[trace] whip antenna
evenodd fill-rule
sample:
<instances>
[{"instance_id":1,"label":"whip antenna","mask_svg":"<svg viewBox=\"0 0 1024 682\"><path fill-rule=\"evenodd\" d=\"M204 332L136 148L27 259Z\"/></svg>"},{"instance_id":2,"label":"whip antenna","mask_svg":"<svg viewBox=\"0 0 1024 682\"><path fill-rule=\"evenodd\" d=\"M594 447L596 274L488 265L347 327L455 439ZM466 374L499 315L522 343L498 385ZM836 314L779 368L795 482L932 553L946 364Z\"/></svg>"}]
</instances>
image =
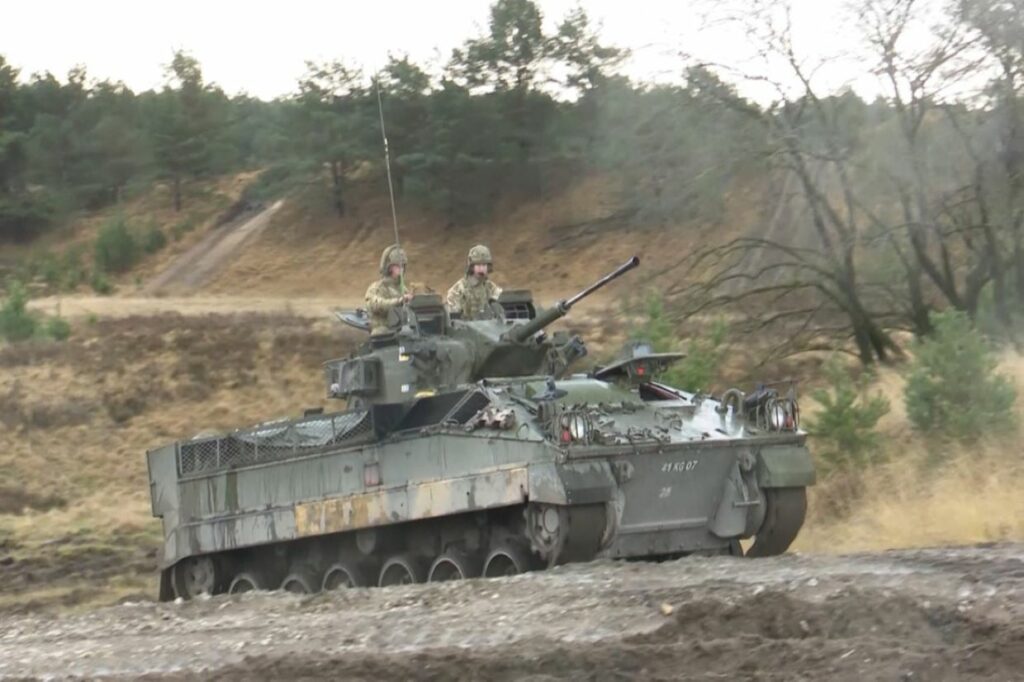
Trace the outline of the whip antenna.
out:
<instances>
[{"instance_id":1,"label":"whip antenna","mask_svg":"<svg viewBox=\"0 0 1024 682\"><path fill-rule=\"evenodd\" d=\"M398 224L396 206L393 188L392 177L390 166L390 155L384 120L381 94L379 84L379 78L375 78L374 80L378 104L378 108L381 132L384 150L386 172L393 223L395 239L395 244L400 247L399 231ZM404 272L401 280L403 292L404 290Z\"/></svg>"}]
</instances>

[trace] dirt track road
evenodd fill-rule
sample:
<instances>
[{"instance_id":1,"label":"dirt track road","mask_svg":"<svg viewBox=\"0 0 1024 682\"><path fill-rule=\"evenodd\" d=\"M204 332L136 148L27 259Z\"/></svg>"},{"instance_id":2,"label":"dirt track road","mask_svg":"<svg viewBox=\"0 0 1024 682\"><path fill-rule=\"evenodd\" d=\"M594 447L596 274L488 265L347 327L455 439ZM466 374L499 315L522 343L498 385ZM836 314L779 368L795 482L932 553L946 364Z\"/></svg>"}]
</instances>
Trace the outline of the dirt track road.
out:
<instances>
[{"instance_id":1,"label":"dirt track road","mask_svg":"<svg viewBox=\"0 0 1024 682\"><path fill-rule=\"evenodd\" d=\"M274 593L176 604L130 603L81 615L11 617L0 621L0 677L108 676L114 678L181 679L200 674L217 679L635 679L1019 679L1024 669L1024 544L829 557L792 556L754 561L725 558L691 558L659 564L598 562L509 578L350 591L304 597Z\"/></svg>"},{"instance_id":2,"label":"dirt track road","mask_svg":"<svg viewBox=\"0 0 1024 682\"><path fill-rule=\"evenodd\" d=\"M255 215L213 231L180 257L146 286L145 293L151 295L159 293L174 292L181 293L197 289L219 270L227 259L233 256L246 241L262 232L269 224L272 216L284 204L281 199Z\"/></svg>"},{"instance_id":3,"label":"dirt track road","mask_svg":"<svg viewBox=\"0 0 1024 682\"><path fill-rule=\"evenodd\" d=\"M330 318L331 309L338 307L352 308L361 305L362 301L344 301L336 299L315 297L303 298L253 297L243 296L161 296L157 297L135 296L103 296L74 295L62 297L54 296L30 300L29 308L52 314L58 313L67 318L77 318L92 315L101 318L121 318L165 314L178 314L187 316L256 313L287 313L315 319Z\"/></svg>"}]
</instances>

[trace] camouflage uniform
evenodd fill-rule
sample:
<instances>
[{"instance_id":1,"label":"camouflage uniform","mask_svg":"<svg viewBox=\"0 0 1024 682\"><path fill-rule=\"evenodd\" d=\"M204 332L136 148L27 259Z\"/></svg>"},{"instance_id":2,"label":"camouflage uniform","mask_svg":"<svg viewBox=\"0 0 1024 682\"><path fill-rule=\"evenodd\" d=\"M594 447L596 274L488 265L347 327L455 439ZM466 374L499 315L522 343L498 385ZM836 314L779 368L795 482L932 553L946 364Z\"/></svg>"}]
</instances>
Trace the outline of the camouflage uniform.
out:
<instances>
[{"instance_id":1,"label":"camouflage uniform","mask_svg":"<svg viewBox=\"0 0 1024 682\"><path fill-rule=\"evenodd\" d=\"M370 319L371 335L377 335L389 333L392 329L388 319L390 312L403 304L403 292L400 280L389 276L389 269L392 264L405 266L407 262L405 254L397 245L392 245L384 250L381 257L380 265L381 279L371 284L367 290L365 296L366 309Z\"/></svg>"},{"instance_id":2,"label":"camouflage uniform","mask_svg":"<svg viewBox=\"0 0 1024 682\"><path fill-rule=\"evenodd\" d=\"M473 266L479 264L487 264L489 274L493 268L493 263L489 249L485 246L479 245L473 247L469 252L467 259L467 274L450 288L447 294L447 305L451 313L461 313L462 319L469 320L486 319L489 301L497 299L502 290L492 281L486 277L478 277L472 273Z\"/></svg>"}]
</instances>

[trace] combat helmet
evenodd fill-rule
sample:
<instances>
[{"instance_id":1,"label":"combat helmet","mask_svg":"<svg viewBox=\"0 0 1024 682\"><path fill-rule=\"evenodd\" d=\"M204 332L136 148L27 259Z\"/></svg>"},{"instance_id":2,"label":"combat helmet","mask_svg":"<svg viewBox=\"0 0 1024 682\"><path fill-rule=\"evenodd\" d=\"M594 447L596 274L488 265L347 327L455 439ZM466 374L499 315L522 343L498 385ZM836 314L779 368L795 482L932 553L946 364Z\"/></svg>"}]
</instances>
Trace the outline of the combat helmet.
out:
<instances>
[{"instance_id":1,"label":"combat helmet","mask_svg":"<svg viewBox=\"0 0 1024 682\"><path fill-rule=\"evenodd\" d=\"M395 243L385 248L381 255L380 264L380 273L387 278L390 265L399 265L403 267L407 265L407 257L403 249Z\"/></svg>"},{"instance_id":2,"label":"combat helmet","mask_svg":"<svg viewBox=\"0 0 1024 682\"><path fill-rule=\"evenodd\" d=\"M467 273L471 272L474 265L481 264L487 264L489 273L493 271L493 260L489 247L479 244L470 249L467 256Z\"/></svg>"}]
</instances>

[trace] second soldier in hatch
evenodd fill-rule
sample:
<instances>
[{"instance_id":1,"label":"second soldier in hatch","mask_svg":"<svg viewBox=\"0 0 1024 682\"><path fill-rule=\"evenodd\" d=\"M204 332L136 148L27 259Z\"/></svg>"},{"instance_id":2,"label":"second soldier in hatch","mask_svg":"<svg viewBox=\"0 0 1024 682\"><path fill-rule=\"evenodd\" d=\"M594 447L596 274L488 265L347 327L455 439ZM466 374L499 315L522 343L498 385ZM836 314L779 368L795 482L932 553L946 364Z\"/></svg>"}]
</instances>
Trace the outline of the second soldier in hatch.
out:
<instances>
[{"instance_id":1,"label":"second soldier in hatch","mask_svg":"<svg viewBox=\"0 0 1024 682\"><path fill-rule=\"evenodd\" d=\"M493 269L493 262L490 250L485 245L476 245L470 249L468 254L466 275L455 283L447 292L447 305L450 313L459 313L464 320L484 319L490 317L489 302L497 299L502 290L488 278Z\"/></svg>"},{"instance_id":2,"label":"second soldier in hatch","mask_svg":"<svg viewBox=\"0 0 1024 682\"><path fill-rule=\"evenodd\" d=\"M398 326L397 309L412 298L412 293L403 287L403 275L407 260L405 253L398 245L391 245L383 251L380 262L380 270L382 278L370 285L365 296L365 301L370 320L371 335L375 336L388 333ZM392 311L397 312L390 321Z\"/></svg>"}]
</instances>

